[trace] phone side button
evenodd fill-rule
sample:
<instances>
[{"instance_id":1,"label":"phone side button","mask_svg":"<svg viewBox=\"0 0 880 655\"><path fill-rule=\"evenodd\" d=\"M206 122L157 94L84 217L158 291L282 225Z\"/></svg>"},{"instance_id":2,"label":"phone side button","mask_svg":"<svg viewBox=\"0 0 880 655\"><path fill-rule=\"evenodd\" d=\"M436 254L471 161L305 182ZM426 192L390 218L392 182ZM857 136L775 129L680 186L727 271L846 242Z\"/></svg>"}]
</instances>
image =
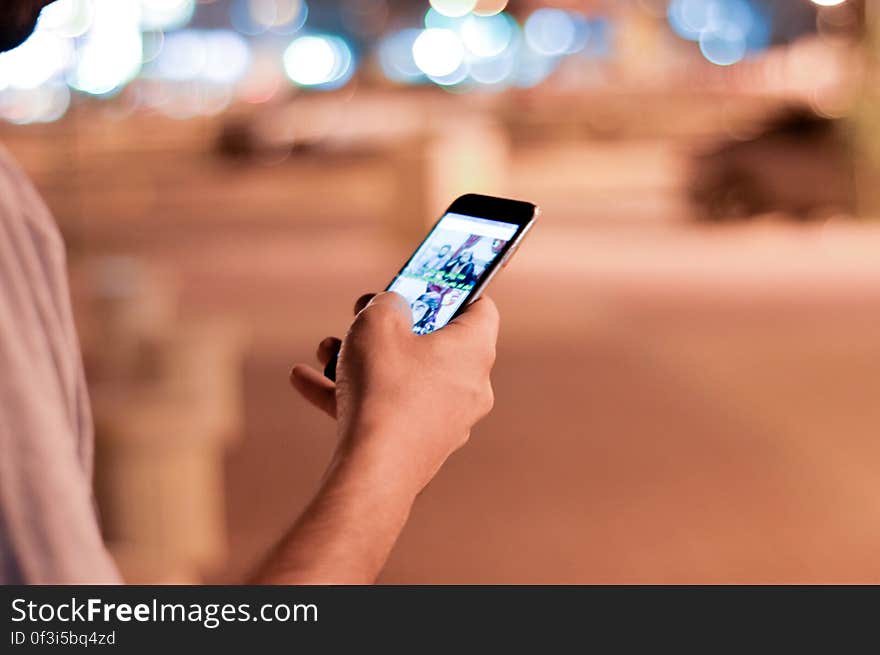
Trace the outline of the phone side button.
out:
<instances>
[{"instance_id":1,"label":"phone side button","mask_svg":"<svg viewBox=\"0 0 880 655\"><path fill-rule=\"evenodd\" d=\"M516 249L513 249L504 255L500 263L501 268L502 268L506 267L514 253Z\"/></svg>"}]
</instances>

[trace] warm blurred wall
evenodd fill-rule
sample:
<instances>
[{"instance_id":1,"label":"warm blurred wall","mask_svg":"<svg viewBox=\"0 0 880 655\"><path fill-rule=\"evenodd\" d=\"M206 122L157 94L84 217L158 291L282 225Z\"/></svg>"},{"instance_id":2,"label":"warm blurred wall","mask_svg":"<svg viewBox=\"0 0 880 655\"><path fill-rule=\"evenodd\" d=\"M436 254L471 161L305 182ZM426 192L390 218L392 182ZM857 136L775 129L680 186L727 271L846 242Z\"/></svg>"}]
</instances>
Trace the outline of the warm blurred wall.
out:
<instances>
[{"instance_id":1,"label":"warm blurred wall","mask_svg":"<svg viewBox=\"0 0 880 655\"><path fill-rule=\"evenodd\" d=\"M866 0L866 27L862 54L866 63L865 68L865 80L861 87L857 111L853 117L855 149L858 161L859 214L872 218L880 217L880 136L880 66L880 5L874 0Z\"/></svg>"},{"instance_id":2,"label":"warm blurred wall","mask_svg":"<svg viewBox=\"0 0 880 655\"><path fill-rule=\"evenodd\" d=\"M111 544L134 580L152 580L166 565L173 580L239 581L298 514L312 493L334 446L333 424L296 397L285 381L291 362L312 360L318 339L345 331L354 297L383 287L429 221L460 189L504 193L535 201L545 209L538 228L492 290L504 316L496 374L496 409L420 498L381 582L874 582L880 579L880 514L877 499L880 290L877 227L824 213L797 225L781 212L723 227L698 224L685 192L697 151L754 137L767 117L793 99L822 108L813 91L847 67L852 47L809 39L731 68L712 67L695 56L696 46L660 32L663 16L623 12L637 29L627 35L628 58L561 71L558 84L490 96L378 85L336 95L300 94L258 108L236 104L220 116L176 120L127 106L127 95L105 102L76 96L66 117L52 124L0 127L0 137L33 177L63 227L75 272L116 255L174 280L174 310L141 330L158 293L134 284L114 320L76 293L76 307L89 367L116 352L126 362L111 376L91 375L102 445L99 481ZM757 150L766 175L806 194L829 181L803 183L790 152ZM238 156L219 156L220 135L238 120L256 140ZM857 118L860 144L870 151L878 133L871 89ZM174 526L201 512L177 551ZM877 189L874 168L862 166L862 191ZM219 421L196 421L205 405ZM232 324L204 338L200 330Z\"/></svg>"}]
</instances>

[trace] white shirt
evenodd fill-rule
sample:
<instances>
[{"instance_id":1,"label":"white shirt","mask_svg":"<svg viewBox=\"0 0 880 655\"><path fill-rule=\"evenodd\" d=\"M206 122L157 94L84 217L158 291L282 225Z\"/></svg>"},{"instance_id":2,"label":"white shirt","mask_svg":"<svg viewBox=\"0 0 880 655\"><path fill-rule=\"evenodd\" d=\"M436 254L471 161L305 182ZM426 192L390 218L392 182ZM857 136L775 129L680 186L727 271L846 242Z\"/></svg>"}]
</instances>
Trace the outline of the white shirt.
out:
<instances>
[{"instance_id":1,"label":"white shirt","mask_svg":"<svg viewBox=\"0 0 880 655\"><path fill-rule=\"evenodd\" d=\"M119 583L119 574L102 541L93 499L92 482L93 436L91 418L78 344L71 313L63 242L49 212L34 188L5 151L0 147L0 584L23 584Z\"/></svg>"}]
</instances>

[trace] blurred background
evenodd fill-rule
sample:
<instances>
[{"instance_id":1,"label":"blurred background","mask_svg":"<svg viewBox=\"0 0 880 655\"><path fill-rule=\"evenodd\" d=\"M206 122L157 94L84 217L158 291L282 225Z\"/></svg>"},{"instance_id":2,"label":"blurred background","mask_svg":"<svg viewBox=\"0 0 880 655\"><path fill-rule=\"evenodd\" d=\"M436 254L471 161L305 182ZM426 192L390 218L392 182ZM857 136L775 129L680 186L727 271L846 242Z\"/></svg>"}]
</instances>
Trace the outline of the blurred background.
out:
<instances>
[{"instance_id":1,"label":"blurred background","mask_svg":"<svg viewBox=\"0 0 880 655\"><path fill-rule=\"evenodd\" d=\"M880 1L852 0L60 0L44 11L35 35L0 61L0 140L30 174L54 213L67 242L75 308L94 407L98 442L96 486L107 540L127 579L134 582L238 582L291 523L313 492L334 446L334 425L298 398L286 382L290 363L310 360L321 337L345 332L356 296L382 287L448 203L463 191L508 195L542 205L540 224L492 290L503 318L495 380L496 408L423 493L380 581L386 583L879 582L880 546L880 92L877 73Z\"/></svg>"}]
</instances>

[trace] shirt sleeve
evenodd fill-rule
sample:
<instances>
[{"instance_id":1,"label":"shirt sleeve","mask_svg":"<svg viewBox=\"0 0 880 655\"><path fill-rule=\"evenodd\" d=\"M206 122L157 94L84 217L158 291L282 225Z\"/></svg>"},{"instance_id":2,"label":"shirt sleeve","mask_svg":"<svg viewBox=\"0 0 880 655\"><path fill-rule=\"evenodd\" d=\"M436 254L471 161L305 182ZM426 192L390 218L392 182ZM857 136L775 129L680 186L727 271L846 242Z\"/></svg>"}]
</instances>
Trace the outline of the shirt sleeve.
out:
<instances>
[{"instance_id":1,"label":"shirt sleeve","mask_svg":"<svg viewBox=\"0 0 880 655\"><path fill-rule=\"evenodd\" d=\"M70 308L63 244L47 210L23 175L0 153L0 584L38 584L119 583L121 578L102 540L94 504L91 478L92 434L80 355Z\"/></svg>"}]
</instances>

